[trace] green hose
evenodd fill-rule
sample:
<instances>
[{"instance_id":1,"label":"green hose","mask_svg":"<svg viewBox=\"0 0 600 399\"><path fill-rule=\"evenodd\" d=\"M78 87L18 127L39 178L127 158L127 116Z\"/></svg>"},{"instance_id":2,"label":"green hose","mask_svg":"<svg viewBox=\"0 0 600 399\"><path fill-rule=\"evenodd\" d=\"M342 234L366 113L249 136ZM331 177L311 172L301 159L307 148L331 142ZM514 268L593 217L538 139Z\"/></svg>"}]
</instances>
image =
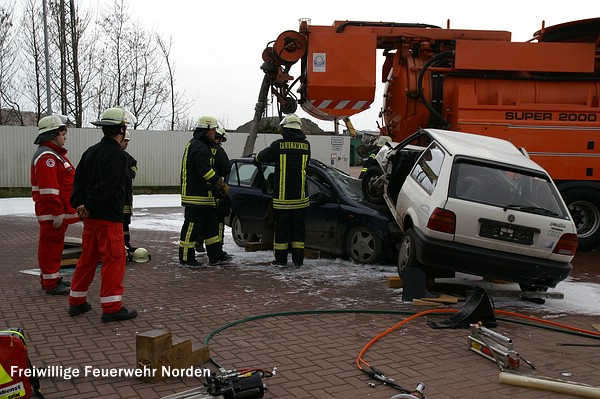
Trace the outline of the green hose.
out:
<instances>
[{"instance_id":1,"label":"green hose","mask_svg":"<svg viewBox=\"0 0 600 399\"><path fill-rule=\"evenodd\" d=\"M206 346L212 338L220 332L234 326L248 322L273 317L300 315L326 314L391 314L413 316L418 312L394 310L305 310L301 311L293 311L281 312L252 316L234 321L223 325L212 331L203 341ZM570 334L588 338L600 339L600 336L584 333L586 332L565 330L558 327L550 326L546 326L535 323L498 317L497 320L519 324L527 326L545 329L557 332ZM451 315L457 312L451 308L446 314L443 310L435 315ZM210 361L216 368L223 369L211 356Z\"/></svg>"}]
</instances>

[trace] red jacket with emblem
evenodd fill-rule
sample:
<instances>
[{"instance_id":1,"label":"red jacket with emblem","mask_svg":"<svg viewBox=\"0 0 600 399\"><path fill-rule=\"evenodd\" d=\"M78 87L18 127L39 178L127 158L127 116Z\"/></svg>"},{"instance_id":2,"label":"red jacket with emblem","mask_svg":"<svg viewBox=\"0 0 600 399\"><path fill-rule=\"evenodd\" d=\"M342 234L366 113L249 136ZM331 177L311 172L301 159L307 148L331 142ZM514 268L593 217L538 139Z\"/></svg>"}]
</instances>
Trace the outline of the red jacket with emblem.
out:
<instances>
[{"instance_id":1,"label":"red jacket with emblem","mask_svg":"<svg viewBox=\"0 0 600 399\"><path fill-rule=\"evenodd\" d=\"M70 200L75 172L75 169L66 156L67 150L58 146L51 142L45 142L40 145L34 154L31 165L31 174L32 196L35 203L35 211L38 221L52 221L58 216L64 216L64 223L71 224L80 220L75 209L70 205Z\"/></svg>"}]
</instances>

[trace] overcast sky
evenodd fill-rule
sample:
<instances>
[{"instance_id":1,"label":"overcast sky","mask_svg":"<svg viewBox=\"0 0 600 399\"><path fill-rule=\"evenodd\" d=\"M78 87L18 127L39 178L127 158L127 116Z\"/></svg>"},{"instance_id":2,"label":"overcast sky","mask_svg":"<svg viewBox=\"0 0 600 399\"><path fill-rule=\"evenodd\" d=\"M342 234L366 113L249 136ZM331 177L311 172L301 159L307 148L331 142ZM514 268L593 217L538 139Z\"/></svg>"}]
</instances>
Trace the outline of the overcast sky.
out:
<instances>
[{"instance_id":1,"label":"overcast sky","mask_svg":"<svg viewBox=\"0 0 600 399\"><path fill-rule=\"evenodd\" d=\"M194 118L207 114L222 119L227 128L235 128L252 119L263 73L260 69L262 62L261 54L266 45L285 30L298 30L299 18L311 18L311 25L330 25L336 20L356 20L431 24L446 27L449 18L451 28L462 29L506 30L513 33L513 41L527 41L541 26L544 19L547 26L575 20L600 17L600 3L579 0L534 2L509 0L489 2L459 0L451 1L426 1L418 2L373 0L356 2L332 0L306 0L294 2L253 1L125 0L134 19L139 20L146 28L173 39L172 59L175 64L178 88L194 103L191 113ZM356 128L375 131L384 85L379 84L374 103L370 109L351 118ZM87 0L101 10L112 8L113 0ZM322 128L332 129L332 122L318 122ZM300 66L295 64L291 74L298 78ZM376 82L381 79L379 67ZM299 116L307 117L299 108Z\"/></svg>"}]
</instances>

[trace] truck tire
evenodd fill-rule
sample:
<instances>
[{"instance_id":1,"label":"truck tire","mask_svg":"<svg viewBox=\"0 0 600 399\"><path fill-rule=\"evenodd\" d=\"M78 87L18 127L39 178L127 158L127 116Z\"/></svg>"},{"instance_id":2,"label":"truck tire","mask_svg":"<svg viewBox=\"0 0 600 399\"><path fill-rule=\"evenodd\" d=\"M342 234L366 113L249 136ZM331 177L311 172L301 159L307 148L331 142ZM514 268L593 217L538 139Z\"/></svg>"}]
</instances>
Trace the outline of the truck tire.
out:
<instances>
[{"instance_id":1,"label":"truck tire","mask_svg":"<svg viewBox=\"0 0 600 399\"><path fill-rule=\"evenodd\" d=\"M378 181L379 177L383 175L382 169L378 166L374 166L366 170L362 178L361 185L363 195L366 200L372 203L381 205L385 204L383 193L384 188L382 182ZM378 183L375 187L374 184L377 182Z\"/></svg>"},{"instance_id":2,"label":"truck tire","mask_svg":"<svg viewBox=\"0 0 600 399\"><path fill-rule=\"evenodd\" d=\"M567 205L572 218L577 228L578 238L578 249L584 251L594 250L600 246L600 193L596 190L579 188L577 189L568 189L561 193L564 200Z\"/></svg>"}]
</instances>

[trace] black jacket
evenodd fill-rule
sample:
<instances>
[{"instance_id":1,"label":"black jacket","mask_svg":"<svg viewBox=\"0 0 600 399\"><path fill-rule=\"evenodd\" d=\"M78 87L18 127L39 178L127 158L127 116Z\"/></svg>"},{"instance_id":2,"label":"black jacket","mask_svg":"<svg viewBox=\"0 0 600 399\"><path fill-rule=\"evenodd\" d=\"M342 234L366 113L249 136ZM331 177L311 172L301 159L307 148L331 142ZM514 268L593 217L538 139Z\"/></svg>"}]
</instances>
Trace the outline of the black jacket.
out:
<instances>
[{"instance_id":1,"label":"black jacket","mask_svg":"<svg viewBox=\"0 0 600 399\"><path fill-rule=\"evenodd\" d=\"M127 152L125 152L127 159L126 175L125 184L125 194L124 213L128 214L132 214L133 198L133 179L135 179L137 172L137 160Z\"/></svg>"},{"instance_id":2,"label":"black jacket","mask_svg":"<svg viewBox=\"0 0 600 399\"><path fill-rule=\"evenodd\" d=\"M209 141L205 135L208 129L195 129L193 138L188 143L185 148L182 160L181 175L181 202L183 206L215 206L215 201L211 186L216 183L220 178L213 167L217 150L217 146Z\"/></svg>"},{"instance_id":3,"label":"black jacket","mask_svg":"<svg viewBox=\"0 0 600 399\"><path fill-rule=\"evenodd\" d=\"M273 188L273 209L297 209L304 208L309 206L309 199L306 192L306 167L311 157L310 145L303 132L297 129L282 128L282 139L275 140L271 145L258 153L255 158L255 162L271 162L275 163L274 181Z\"/></svg>"},{"instance_id":4,"label":"black jacket","mask_svg":"<svg viewBox=\"0 0 600 399\"><path fill-rule=\"evenodd\" d=\"M100 142L90 147L84 152L76 169L72 194L70 199L71 205L75 208L83 204L88 212L90 218L119 222L123 222L123 209L125 198L125 186L127 159L125 152L117 141L110 137L104 136Z\"/></svg>"}]
</instances>

